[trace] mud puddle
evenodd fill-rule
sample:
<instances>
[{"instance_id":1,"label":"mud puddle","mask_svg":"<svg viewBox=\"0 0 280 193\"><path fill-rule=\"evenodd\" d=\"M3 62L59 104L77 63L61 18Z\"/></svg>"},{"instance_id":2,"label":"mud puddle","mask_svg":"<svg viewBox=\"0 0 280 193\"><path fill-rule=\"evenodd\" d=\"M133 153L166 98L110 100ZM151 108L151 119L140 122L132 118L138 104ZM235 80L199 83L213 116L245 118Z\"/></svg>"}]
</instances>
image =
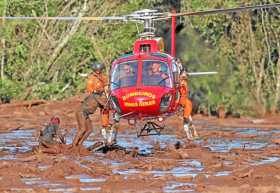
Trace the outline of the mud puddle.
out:
<instances>
[{"instance_id":1,"label":"mud puddle","mask_svg":"<svg viewBox=\"0 0 280 193\"><path fill-rule=\"evenodd\" d=\"M102 190L99 184L106 181L106 179L104 178L94 178L86 174L77 174L79 175L75 175L65 176L64 180L52 181L44 179L40 178L42 177L38 177L22 178L21 180L25 185L29 187L30 190L43 189L47 190L50 192L75 192L80 191L85 192L98 191ZM72 185L72 181L74 181L76 185ZM18 191L26 190L18 188ZM10 190L14 190L16 189L12 189Z\"/></svg>"},{"instance_id":2,"label":"mud puddle","mask_svg":"<svg viewBox=\"0 0 280 193\"><path fill-rule=\"evenodd\" d=\"M102 191L102 185L108 182L110 175L120 176L125 180L142 176L147 176L152 178L166 179L163 188L163 192L195 192L196 184L192 179L196 178L199 175L203 175L207 178L210 176L228 176L232 174L231 169L219 169L218 171L208 172L203 164L204 160L199 158L195 159L186 159L160 158L161 162L168 163L167 166L162 167L160 164L156 164L159 160L156 156L155 151L164 151L179 141L183 146L185 142L178 139L173 135L148 136L138 138L134 133L120 133L118 136L118 145L130 150L137 148L141 156L138 158L125 159L124 157L111 157L101 153L92 153L91 155L77 158L65 156L62 158L66 160L71 160L81 168L80 171L85 170L89 172L84 172L69 174L65 174L62 180L58 181L47 179L41 176L37 176L28 178L21 178L21 182L27 187L23 189L15 188L9 190L16 191L36 190L38 188L42 188L52 192L78 192L76 191L89 192ZM203 140L196 140L195 143L208 148L211 152L225 154L229 152L233 149L252 150L261 150L270 146L272 142L266 137L280 132L276 129L267 131L254 128L250 129L229 129L227 128L216 131L233 132L243 135L256 135L258 138L242 138L234 139L223 137L216 137L212 136ZM0 134L0 151L3 153L0 158L0 161L4 160L17 161L17 153L25 153L31 151L34 147L38 145L37 138L37 131L34 129L26 129L24 130L17 130ZM270 164L280 160L280 157L270 154L250 160L249 164L253 166L265 164ZM34 166L42 172L49 170L52 165L45 163L39 163ZM96 140L102 140L93 133L84 144L87 147L93 144ZM76 130L72 129L68 134L66 140L67 145L71 143ZM96 174L98 167L105 167L107 174ZM234 165L234 160L224 160L224 165ZM181 179L190 179L186 182L181 182ZM155 149L155 144L159 145L159 149Z\"/></svg>"},{"instance_id":3,"label":"mud puddle","mask_svg":"<svg viewBox=\"0 0 280 193\"><path fill-rule=\"evenodd\" d=\"M14 159L13 154L20 153L25 153L32 150L32 148L38 145L37 138L37 134L35 129L27 129L23 130L17 130L9 132L1 133L0 134L0 151L6 152L10 154L5 157L1 157L0 159L3 160L8 159L6 160Z\"/></svg>"},{"instance_id":4,"label":"mud puddle","mask_svg":"<svg viewBox=\"0 0 280 193\"><path fill-rule=\"evenodd\" d=\"M179 193L190 192L192 192L190 193L195 192L194 187L195 187L193 183L181 182L177 182L173 181L173 182L166 183L168 184L164 187L163 191L167 193Z\"/></svg>"},{"instance_id":5,"label":"mud puddle","mask_svg":"<svg viewBox=\"0 0 280 193\"><path fill-rule=\"evenodd\" d=\"M235 139L216 138L211 138L207 139L207 145L204 146L207 147L212 151L215 152L228 152L233 149L238 149L249 150L265 148L269 143L268 142L259 140L260 141L255 140L251 140Z\"/></svg>"},{"instance_id":6,"label":"mud puddle","mask_svg":"<svg viewBox=\"0 0 280 193\"><path fill-rule=\"evenodd\" d=\"M280 138L279 133L280 135L280 129L273 129L267 130L255 128L206 128L201 130L211 132L221 132L226 135L225 136L215 137L211 137L207 138L205 143L204 141L204 146L209 148L211 151L216 152L221 152L223 153L228 152L233 149L253 150L262 149L268 147L272 147L273 145L270 141L275 138ZM202 140L196 142L201 145L203 142ZM232 136L228 139L227 136Z\"/></svg>"}]
</instances>

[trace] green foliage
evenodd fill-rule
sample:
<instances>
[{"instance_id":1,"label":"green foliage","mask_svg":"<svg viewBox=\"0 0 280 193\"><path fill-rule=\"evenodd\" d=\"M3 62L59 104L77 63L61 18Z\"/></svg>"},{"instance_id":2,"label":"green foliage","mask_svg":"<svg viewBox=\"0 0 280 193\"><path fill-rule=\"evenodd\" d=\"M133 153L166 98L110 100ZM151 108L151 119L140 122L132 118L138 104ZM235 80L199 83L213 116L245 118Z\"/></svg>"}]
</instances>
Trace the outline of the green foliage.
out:
<instances>
[{"instance_id":1,"label":"green foliage","mask_svg":"<svg viewBox=\"0 0 280 193\"><path fill-rule=\"evenodd\" d=\"M8 96L12 98L14 98L19 95L20 95L23 89L23 87L19 84L21 83L14 82L7 79L2 79L4 80L0 80L0 97L3 96Z\"/></svg>"},{"instance_id":2,"label":"green foliage","mask_svg":"<svg viewBox=\"0 0 280 193\"><path fill-rule=\"evenodd\" d=\"M275 9L271 11L247 12L235 14L222 14L200 17L185 17L180 20L184 25L184 29L178 34L177 49L178 55L186 65L189 71L219 71L218 75L203 77L196 77L190 78L191 89L194 94L197 90L203 92L202 103L201 107L209 111L214 111L221 105L225 107L227 111L240 114L247 114L251 112L264 112L279 110L280 92L277 81L280 85L280 78L279 10ZM5 78L1 83L0 93L19 98L24 97L30 98L59 99L84 91L86 78L80 75L90 72L89 63L96 60L106 63L108 69L114 59L124 52L132 49L133 43L138 37L138 28L141 32L142 26L134 23L102 22L82 22L77 26L74 34L69 33L76 28L74 22L42 21L6 21L4 27L1 23L1 38L5 39L5 64L4 68ZM35 0L2 0L0 4L0 14L16 16L41 16L45 15L52 16L76 16L83 7L85 1L65 1L55 0L51 1ZM87 1L85 16L95 16L128 14L136 10L147 8L159 8L164 11L170 11L173 1L156 0L148 1L135 0L131 1L110 1L103 0L99 1ZM230 8L250 4L256 4L278 2L275 0L264 1L260 0L244 0L240 1L230 0L195 0L191 1L181 0L181 11L194 11L221 8ZM165 22L158 25L165 26ZM28 90L32 91L30 96Z\"/></svg>"}]
</instances>

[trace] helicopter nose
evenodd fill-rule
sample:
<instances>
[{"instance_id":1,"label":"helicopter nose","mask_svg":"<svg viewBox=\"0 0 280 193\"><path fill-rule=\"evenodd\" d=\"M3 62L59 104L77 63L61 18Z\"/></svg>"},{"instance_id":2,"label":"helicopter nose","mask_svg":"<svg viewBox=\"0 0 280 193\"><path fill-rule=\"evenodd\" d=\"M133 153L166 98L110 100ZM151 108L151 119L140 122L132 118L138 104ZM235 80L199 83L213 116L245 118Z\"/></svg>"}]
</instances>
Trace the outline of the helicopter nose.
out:
<instances>
[{"instance_id":1,"label":"helicopter nose","mask_svg":"<svg viewBox=\"0 0 280 193\"><path fill-rule=\"evenodd\" d=\"M122 96L122 101L124 108L141 108L141 109L145 107L146 108L152 107L156 105L156 94L152 91L137 90L134 92L130 92Z\"/></svg>"}]
</instances>

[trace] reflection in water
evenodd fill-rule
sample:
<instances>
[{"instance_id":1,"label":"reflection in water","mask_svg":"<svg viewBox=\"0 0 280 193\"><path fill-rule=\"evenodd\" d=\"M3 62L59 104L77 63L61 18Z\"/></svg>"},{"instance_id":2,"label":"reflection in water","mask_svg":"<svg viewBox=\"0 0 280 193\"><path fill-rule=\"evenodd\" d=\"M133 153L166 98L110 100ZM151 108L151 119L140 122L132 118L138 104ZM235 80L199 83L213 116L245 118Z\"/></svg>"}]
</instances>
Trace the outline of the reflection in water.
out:
<instances>
[{"instance_id":1,"label":"reflection in water","mask_svg":"<svg viewBox=\"0 0 280 193\"><path fill-rule=\"evenodd\" d=\"M68 193L77 192L77 189L75 188L52 188L48 190L51 192L59 192Z\"/></svg>"},{"instance_id":2,"label":"reflection in water","mask_svg":"<svg viewBox=\"0 0 280 193\"><path fill-rule=\"evenodd\" d=\"M0 133L0 140L1 142L0 147L0 151L4 151L8 152L12 154L19 153L24 153L29 151L33 149L31 148L39 144L38 143L36 140L36 130L34 129L26 129L24 130L17 130L5 133Z\"/></svg>"},{"instance_id":3,"label":"reflection in water","mask_svg":"<svg viewBox=\"0 0 280 193\"><path fill-rule=\"evenodd\" d=\"M229 171L221 171L217 172L213 175L216 176L227 176L231 174L231 172Z\"/></svg>"},{"instance_id":4,"label":"reflection in water","mask_svg":"<svg viewBox=\"0 0 280 193\"><path fill-rule=\"evenodd\" d=\"M184 160L179 162L179 164L182 166L171 168L173 169L167 170L151 170L147 171L143 170L130 168L131 169L124 170L114 169L111 171L115 174L126 175L131 175L135 174L142 173L142 172L151 174L155 177L158 177L168 175L172 175L175 177L194 177L198 174L203 170L203 166L202 165L199 161L195 160Z\"/></svg>"},{"instance_id":5,"label":"reflection in water","mask_svg":"<svg viewBox=\"0 0 280 193\"><path fill-rule=\"evenodd\" d=\"M270 164L279 160L280 158L280 157L275 157L271 156L273 157L265 157L264 159L258 160L253 161L252 165L257 165Z\"/></svg>"},{"instance_id":6,"label":"reflection in water","mask_svg":"<svg viewBox=\"0 0 280 193\"><path fill-rule=\"evenodd\" d=\"M194 185L193 183L181 182L173 182L175 181L167 183L167 185L163 188L164 192L169 193L173 193L190 192L194 192Z\"/></svg>"},{"instance_id":7,"label":"reflection in water","mask_svg":"<svg viewBox=\"0 0 280 193\"><path fill-rule=\"evenodd\" d=\"M260 149L265 147L269 144L268 143L263 141L247 140L235 139L231 140L223 138L209 138L207 141L208 144L204 147L206 147L210 148L211 151L216 152L229 152L230 150L236 148L253 150L251 149Z\"/></svg>"},{"instance_id":8,"label":"reflection in water","mask_svg":"<svg viewBox=\"0 0 280 193\"><path fill-rule=\"evenodd\" d=\"M101 189L101 187L94 187L91 186L87 187L80 187L80 190L83 191L100 191Z\"/></svg>"},{"instance_id":9,"label":"reflection in water","mask_svg":"<svg viewBox=\"0 0 280 193\"><path fill-rule=\"evenodd\" d=\"M78 174L80 175L76 175L66 176L65 179L80 179L78 180L82 183L95 183L100 182L104 182L107 180L104 178L93 178L88 175L84 174Z\"/></svg>"}]
</instances>

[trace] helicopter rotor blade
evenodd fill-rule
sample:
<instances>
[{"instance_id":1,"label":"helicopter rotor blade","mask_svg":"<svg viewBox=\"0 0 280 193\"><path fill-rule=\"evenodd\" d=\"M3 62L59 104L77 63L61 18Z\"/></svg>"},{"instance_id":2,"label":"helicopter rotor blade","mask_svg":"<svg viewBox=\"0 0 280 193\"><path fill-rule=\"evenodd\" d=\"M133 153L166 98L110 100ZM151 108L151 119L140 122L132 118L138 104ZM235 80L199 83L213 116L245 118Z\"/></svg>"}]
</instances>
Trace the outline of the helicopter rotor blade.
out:
<instances>
[{"instance_id":1,"label":"helicopter rotor blade","mask_svg":"<svg viewBox=\"0 0 280 193\"><path fill-rule=\"evenodd\" d=\"M217 9L202 11L189 12L175 13L169 13L169 17L176 16L199 16L210 15L222 13L231 13L243 11L249 10L262 9L269 8L273 8L280 7L280 3L276 3L272 4L268 4L252 6L247 6L235 8L223 9Z\"/></svg>"},{"instance_id":2,"label":"helicopter rotor blade","mask_svg":"<svg viewBox=\"0 0 280 193\"><path fill-rule=\"evenodd\" d=\"M249 10L263 9L280 7L280 3L275 3L271 4L268 4L252 6L247 6L234 8L224 9L216 9L203 11L187 12L175 13L161 12L157 12L157 10L152 10L146 9L138 11L136 11L131 14L119 16L103 16L99 17L91 16L80 17L74 16L56 16L52 17L46 16L0 16L1 21L2 20L49 20L72 21L121 21L126 22L128 21L145 23L145 21L156 21L167 20L175 16L175 17L180 16L200 16L217 14L222 13L231 13Z\"/></svg>"},{"instance_id":3,"label":"helicopter rotor blade","mask_svg":"<svg viewBox=\"0 0 280 193\"><path fill-rule=\"evenodd\" d=\"M53 20L70 21L74 21L78 20L85 21L101 21L112 20L116 20L125 21L126 19L126 17L124 16L116 16L98 17L77 17L73 16L61 17L56 17L38 16L3 16L5 17L1 16L0 19L11 20Z\"/></svg>"}]
</instances>

